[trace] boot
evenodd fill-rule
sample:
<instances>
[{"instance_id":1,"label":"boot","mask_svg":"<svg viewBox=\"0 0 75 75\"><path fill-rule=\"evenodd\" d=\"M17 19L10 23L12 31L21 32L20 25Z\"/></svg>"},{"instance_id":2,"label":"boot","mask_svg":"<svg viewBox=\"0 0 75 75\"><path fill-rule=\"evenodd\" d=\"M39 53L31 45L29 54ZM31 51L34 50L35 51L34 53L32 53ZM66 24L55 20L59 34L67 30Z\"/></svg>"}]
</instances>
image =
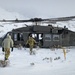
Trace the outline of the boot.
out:
<instances>
[{"instance_id":1,"label":"boot","mask_svg":"<svg viewBox=\"0 0 75 75\"><path fill-rule=\"evenodd\" d=\"M30 51L30 55L32 55L32 51Z\"/></svg>"},{"instance_id":2,"label":"boot","mask_svg":"<svg viewBox=\"0 0 75 75\"><path fill-rule=\"evenodd\" d=\"M9 60L6 58L5 56L5 60Z\"/></svg>"}]
</instances>

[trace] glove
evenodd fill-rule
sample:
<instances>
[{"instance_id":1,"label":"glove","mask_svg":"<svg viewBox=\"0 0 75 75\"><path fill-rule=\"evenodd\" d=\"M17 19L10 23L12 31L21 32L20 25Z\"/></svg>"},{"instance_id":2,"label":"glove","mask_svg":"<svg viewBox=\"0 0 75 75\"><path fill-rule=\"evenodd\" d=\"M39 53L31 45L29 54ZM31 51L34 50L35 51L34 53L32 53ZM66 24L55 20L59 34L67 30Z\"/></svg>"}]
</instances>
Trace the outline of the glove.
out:
<instances>
[{"instance_id":1,"label":"glove","mask_svg":"<svg viewBox=\"0 0 75 75\"><path fill-rule=\"evenodd\" d=\"M11 49L11 52L13 52L13 46Z\"/></svg>"},{"instance_id":2,"label":"glove","mask_svg":"<svg viewBox=\"0 0 75 75\"><path fill-rule=\"evenodd\" d=\"M2 50L4 53L4 48L2 46Z\"/></svg>"}]
</instances>

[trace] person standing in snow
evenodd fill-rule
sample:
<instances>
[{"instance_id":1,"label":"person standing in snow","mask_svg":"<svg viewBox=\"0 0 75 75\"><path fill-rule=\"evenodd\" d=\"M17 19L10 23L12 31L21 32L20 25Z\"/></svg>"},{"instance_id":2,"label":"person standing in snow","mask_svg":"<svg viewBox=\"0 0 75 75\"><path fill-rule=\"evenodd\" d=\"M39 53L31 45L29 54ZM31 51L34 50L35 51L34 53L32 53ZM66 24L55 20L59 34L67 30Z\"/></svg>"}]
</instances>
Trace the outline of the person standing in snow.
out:
<instances>
[{"instance_id":1,"label":"person standing in snow","mask_svg":"<svg viewBox=\"0 0 75 75\"><path fill-rule=\"evenodd\" d=\"M32 54L32 50L34 46L36 43L37 42L33 39L32 35L30 35L28 40L27 40L26 44L28 44L30 48L30 56Z\"/></svg>"},{"instance_id":2,"label":"person standing in snow","mask_svg":"<svg viewBox=\"0 0 75 75\"><path fill-rule=\"evenodd\" d=\"M12 50L13 52L13 40L12 40L10 35L8 33L6 37L2 43L2 47L4 48L5 56L5 60L9 60L8 59L10 55L10 48L12 48L11 52Z\"/></svg>"}]
</instances>

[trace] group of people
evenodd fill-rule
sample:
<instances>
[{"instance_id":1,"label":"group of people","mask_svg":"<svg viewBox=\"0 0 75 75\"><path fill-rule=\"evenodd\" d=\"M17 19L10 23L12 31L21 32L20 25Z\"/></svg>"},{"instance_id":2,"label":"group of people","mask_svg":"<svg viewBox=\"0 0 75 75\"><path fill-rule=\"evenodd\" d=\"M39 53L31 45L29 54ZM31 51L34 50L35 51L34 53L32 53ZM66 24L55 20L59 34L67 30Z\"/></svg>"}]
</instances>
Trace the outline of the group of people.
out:
<instances>
[{"instance_id":1,"label":"group of people","mask_svg":"<svg viewBox=\"0 0 75 75\"><path fill-rule=\"evenodd\" d=\"M4 60L8 60L8 59L10 55L10 47L12 52L13 50L14 43L13 40L12 41L11 37L8 33L6 37L3 41L2 44L2 51L6 52L5 53L4 58ZM35 39L31 36L33 35L30 35L26 43L26 46L28 43L30 50L30 54L31 56L33 52L33 48L35 44L37 44L36 40L33 40ZM62 46L64 57L65 60L66 58L66 49L63 47Z\"/></svg>"},{"instance_id":2,"label":"group of people","mask_svg":"<svg viewBox=\"0 0 75 75\"><path fill-rule=\"evenodd\" d=\"M6 37L3 41L2 44L2 51L5 52L4 60L8 60L8 59L10 55L10 47L12 52L13 50L14 43L13 40L12 41L11 37L8 33ZM33 51L32 50L34 46L37 42L34 40L32 36L29 36L28 40L27 40L26 44L28 44L30 49L30 55L31 55Z\"/></svg>"}]
</instances>

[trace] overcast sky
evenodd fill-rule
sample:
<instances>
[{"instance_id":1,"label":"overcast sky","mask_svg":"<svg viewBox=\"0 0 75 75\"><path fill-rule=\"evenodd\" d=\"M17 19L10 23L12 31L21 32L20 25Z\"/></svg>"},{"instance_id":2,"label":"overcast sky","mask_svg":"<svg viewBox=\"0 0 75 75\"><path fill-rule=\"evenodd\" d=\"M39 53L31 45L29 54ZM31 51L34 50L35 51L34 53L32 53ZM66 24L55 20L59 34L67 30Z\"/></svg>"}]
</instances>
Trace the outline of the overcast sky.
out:
<instances>
[{"instance_id":1,"label":"overcast sky","mask_svg":"<svg viewBox=\"0 0 75 75\"><path fill-rule=\"evenodd\" d=\"M29 18L37 17L44 18L58 17L61 16L59 17L66 16L75 16L75 0L0 0L0 7L7 10L8 11L21 13L20 14L24 15L24 17Z\"/></svg>"}]
</instances>

